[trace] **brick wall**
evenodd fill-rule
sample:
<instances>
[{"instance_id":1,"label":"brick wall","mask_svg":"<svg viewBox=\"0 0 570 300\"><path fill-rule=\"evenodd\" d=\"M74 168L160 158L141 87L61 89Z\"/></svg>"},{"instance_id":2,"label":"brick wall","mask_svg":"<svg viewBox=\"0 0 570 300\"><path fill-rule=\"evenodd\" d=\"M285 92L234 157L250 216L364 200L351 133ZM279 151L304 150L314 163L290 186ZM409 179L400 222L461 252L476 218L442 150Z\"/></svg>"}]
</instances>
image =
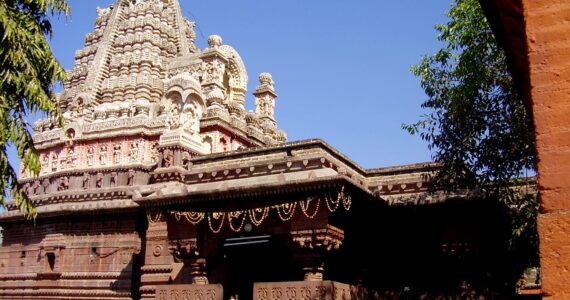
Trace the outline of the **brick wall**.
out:
<instances>
[{"instance_id":1,"label":"brick wall","mask_svg":"<svg viewBox=\"0 0 570 300\"><path fill-rule=\"evenodd\" d=\"M570 299L570 0L524 0L523 4L526 29L530 75L532 105L534 117L539 162L538 166L541 203L541 214L539 218L539 226L543 289L546 296L552 299Z\"/></svg>"}]
</instances>

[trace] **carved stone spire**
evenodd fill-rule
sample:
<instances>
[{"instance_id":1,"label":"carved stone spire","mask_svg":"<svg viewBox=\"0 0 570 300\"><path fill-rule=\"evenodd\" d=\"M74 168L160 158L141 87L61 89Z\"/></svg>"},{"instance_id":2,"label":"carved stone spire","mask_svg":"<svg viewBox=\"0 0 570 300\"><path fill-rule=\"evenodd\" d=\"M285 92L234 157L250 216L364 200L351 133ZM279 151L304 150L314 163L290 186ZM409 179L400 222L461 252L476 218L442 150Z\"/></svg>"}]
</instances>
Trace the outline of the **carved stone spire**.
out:
<instances>
[{"instance_id":1,"label":"carved stone spire","mask_svg":"<svg viewBox=\"0 0 570 300\"><path fill-rule=\"evenodd\" d=\"M286 134L276 127L274 115L275 95L271 75L265 73L260 76L261 85L255 90L257 113L247 114L244 107L248 81L245 65L238 52L229 45L224 44L220 35L210 35L207 49L201 50L195 47L194 23L182 16L179 0L118 0L107 8L98 8L94 31L86 35L84 48L76 52L74 66L64 84L64 91L56 96L64 115L63 128L53 119L41 119L34 123L34 141L41 151L42 176L51 176L61 171L90 170L85 178L79 179L48 181L62 183L49 189L84 189L135 184L135 174L125 174L125 170L152 165L165 168L175 167L188 169L190 157L216 152L229 151L255 146L281 143L286 140ZM109 174L91 171L100 168L111 169Z\"/></svg>"},{"instance_id":2,"label":"carved stone spire","mask_svg":"<svg viewBox=\"0 0 570 300\"><path fill-rule=\"evenodd\" d=\"M109 102L133 102L137 100L145 100L150 103L159 101L163 91L163 81L167 72L169 58L191 54L198 51L194 44L195 34L193 30L194 23L187 20L182 16L178 0L171 1L155 0L130 0L119 1L105 9L98 8L94 31L86 36L85 48L77 51L75 67L69 73L61 103L66 109L76 111L82 100L84 106L89 106L91 115L98 104Z\"/></svg>"}]
</instances>

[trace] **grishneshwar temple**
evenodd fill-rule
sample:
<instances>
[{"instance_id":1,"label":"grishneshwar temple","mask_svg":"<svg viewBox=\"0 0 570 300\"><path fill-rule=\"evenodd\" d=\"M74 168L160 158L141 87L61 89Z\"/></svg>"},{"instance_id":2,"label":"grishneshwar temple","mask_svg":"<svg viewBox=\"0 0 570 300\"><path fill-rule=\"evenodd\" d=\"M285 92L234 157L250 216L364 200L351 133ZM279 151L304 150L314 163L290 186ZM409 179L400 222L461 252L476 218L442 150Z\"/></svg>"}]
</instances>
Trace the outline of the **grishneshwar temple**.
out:
<instances>
[{"instance_id":1,"label":"grishneshwar temple","mask_svg":"<svg viewBox=\"0 0 570 300\"><path fill-rule=\"evenodd\" d=\"M320 139L286 142L287 136L275 120L276 86L270 73L261 73L254 92L255 111L244 110L248 75L238 52L216 35L209 36L207 49L196 48L194 24L182 15L178 0L129 0L98 10L94 30L85 37L85 47L76 52L75 64L57 98L64 116L63 127L52 119L40 119L32 126L42 169L39 178L22 172L20 182L37 207L38 218L28 222L14 206L0 214L0 225L4 230L4 241L0 251L0 299L193 299L197 300L240 299L421 299L411 295L423 295L422 299L502 299L499 287L489 286L490 278L503 271L503 257L496 249L502 242L499 230L503 221L494 202L478 196L476 192L457 194L430 191L430 175L438 164L424 163L366 170Z\"/></svg>"}]
</instances>

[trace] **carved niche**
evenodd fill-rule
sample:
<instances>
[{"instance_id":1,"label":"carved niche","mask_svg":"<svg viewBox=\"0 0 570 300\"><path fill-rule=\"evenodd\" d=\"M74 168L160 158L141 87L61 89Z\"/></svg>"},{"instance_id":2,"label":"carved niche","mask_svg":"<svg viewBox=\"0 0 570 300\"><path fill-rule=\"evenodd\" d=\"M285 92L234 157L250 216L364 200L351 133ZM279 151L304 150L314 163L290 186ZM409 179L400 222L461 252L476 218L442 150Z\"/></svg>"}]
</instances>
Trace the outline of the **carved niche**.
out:
<instances>
[{"instance_id":1,"label":"carved niche","mask_svg":"<svg viewBox=\"0 0 570 300\"><path fill-rule=\"evenodd\" d=\"M133 186L135 182L135 177L136 173L135 170L131 169L128 171L127 184L129 186Z\"/></svg>"},{"instance_id":2,"label":"carved niche","mask_svg":"<svg viewBox=\"0 0 570 300\"><path fill-rule=\"evenodd\" d=\"M107 159L107 153L108 149L106 145L101 145L99 155L99 163L102 165L106 165Z\"/></svg>"},{"instance_id":3,"label":"carved niche","mask_svg":"<svg viewBox=\"0 0 570 300\"><path fill-rule=\"evenodd\" d=\"M92 147L88 147L87 150L86 160L87 166L92 166L93 164L94 152L94 148Z\"/></svg>"},{"instance_id":4,"label":"carved niche","mask_svg":"<svg viewBox=\"0 0 570 300\"><path fill-rule=\"evenodd\" d=\"M169 149L165 149L163 152L162 168L163 167L167 168L174 165L174 155L173 151Z\"/></svg>"},{"instance_id":5,"label":"carved niche","mask_svg":"<svg viewBox=\"0 0 570 300\"><path fill-rule=\"evenodd\" d=\"M117 186L118 180L118 173L116 172L112 172L110 176L110 186L113 187Z\"/></svg>"},{"instance_id":6,"label":"carved niche","mask_svg":"<svg viewBox=\"0 0 570 300\"><path fill-rule=\"evenodd\" d=\"M64 191L69 189L69 177L65 176L59 179L59 182L57 190L60 191Z\"/></svg>"},{"instance_id":7,"label":"carved niche","mask_svg":"<svg viewBox=\"0 0 570 300\"><path fill-rule=\"evenodd\" d=\"M135 141L133 142L131 142L129 152L129 161L132 162L136 162L137 160L139 149L139 143Z\"/></svg>"},{"instance_id":8,"label":"carved niche","mask_svg":"<svg viewBox=\"0 0 570 300\"><path fill-rule=\"evenodd\" d=\"M90 185L90 174L88 173L84 173L82 181L82 188L85 189L89 189Z\"/></svg>"},{"instance_id":9,"label":"carved niche","mask_svg":"<svg viewBox=\"0 0 570 300\"><path fill-rule=\"evenodd\" d=\"M122 144L118 143L113 146L113 164L119 164L121 161L121 145Z\"/></svg>"},{"instance_id":10,"label":"carved niche","mask_svg":"<svg viewBox=\"0 0 570 300\"><path fill-rule=\"evenodd\" d=\"M102 173L97 173L96 178L96 187L99 188L103 187L103 179L104 177Z\"/></svg>"}]
</instances>

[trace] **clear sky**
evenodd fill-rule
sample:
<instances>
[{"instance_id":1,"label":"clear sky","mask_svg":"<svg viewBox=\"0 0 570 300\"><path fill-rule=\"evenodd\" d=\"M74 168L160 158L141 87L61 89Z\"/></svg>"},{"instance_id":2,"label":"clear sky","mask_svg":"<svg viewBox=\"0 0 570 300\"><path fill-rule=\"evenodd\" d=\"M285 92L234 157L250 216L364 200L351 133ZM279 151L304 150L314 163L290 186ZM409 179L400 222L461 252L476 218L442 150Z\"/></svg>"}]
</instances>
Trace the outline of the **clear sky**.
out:
<instances>
[{"instance_id":1,"label":"clear sky","mask_svg":"<svg viewBox=\"0 0 570 300\"><path fill-rule=\"evenodd\" d=\"M253 109L253 98L251 94L258 82L259 72L270 72L273 76L277 92L276 115L279 127L288 133L289 141L312 138L322 138L365 168L381 167L427 161L431 159L427 146L418 136L411 136L401 128L401 124L415 121L423 113L420 106L425 97L417 79L409 72L411 65L417 63L422 55L433 53L440 46L436 40L435 24L445 22L444 12L449 8L452 0L436 1L407 0L391 1L352 1L298 0L282 1L224 0L212 1L180 0L184 15L197 22L197 46L203 50L207 45L207 37L212 34L219 34L225 43L234 47L243 58L250 78L246 107ZM66 69L72 68L75 50L83 47L85 34L93 30L97 6L106 7L116 1L110 0L69 0L73 14L67 22L64 18L54 21L54 36L51 42L55 55Z\"/></svg>"}]
</instances>

